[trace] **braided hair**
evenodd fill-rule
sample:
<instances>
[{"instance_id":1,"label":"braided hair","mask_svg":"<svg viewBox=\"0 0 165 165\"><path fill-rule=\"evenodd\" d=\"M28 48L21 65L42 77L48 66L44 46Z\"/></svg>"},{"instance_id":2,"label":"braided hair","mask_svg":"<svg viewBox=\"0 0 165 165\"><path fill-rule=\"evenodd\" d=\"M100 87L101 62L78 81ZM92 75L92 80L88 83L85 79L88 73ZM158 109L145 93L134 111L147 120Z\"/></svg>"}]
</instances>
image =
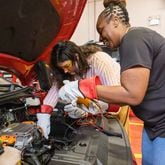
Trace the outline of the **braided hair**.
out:
<instances>
[{"instance_id":1,"label":"braided hair","mask_svg":"<svg viewBox=\"0 0 165 165\"><path fill-rule=\"evenodd\" d=\"M109 3L107 7L103 10L99 16L99 17L103 17L107 19L106 20L109 22L111 20L112 16L117 16L120 20L121 22L127 26L130 26L129 20L129 16L127 10L123 4L119 1L113 1Z\"/></svg>"},{"instance_id":2,"label":"braided hair","mask_svg":"<svg viewBox=\"0 0 165 165\"><path fill-rule=\"evenodd\" d=\"M103 0L103 4L105 8L108 7L109 4L113 2L120 2L122 5L126 7L126 0Z\"/></svg>"}]
</instances>

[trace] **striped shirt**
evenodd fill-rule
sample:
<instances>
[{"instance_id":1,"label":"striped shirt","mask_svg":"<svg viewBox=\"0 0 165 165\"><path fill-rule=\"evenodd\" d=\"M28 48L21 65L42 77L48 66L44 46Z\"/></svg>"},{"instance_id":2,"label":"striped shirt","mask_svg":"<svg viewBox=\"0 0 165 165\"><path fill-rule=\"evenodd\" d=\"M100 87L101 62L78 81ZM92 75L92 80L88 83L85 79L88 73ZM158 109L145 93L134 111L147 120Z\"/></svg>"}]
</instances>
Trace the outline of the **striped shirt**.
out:
<instances>
[{"instance_id":1,"label":"striped shirt","mask_svg":"<svg viewBox=\"0 0 165 165\"><path fill-rule=\"evenodd\" d=\"M111 56L104 52L100 52L100 51L93 54L90 56L89 56L87 60L90 67L87 72L84 76L84 78L87 78L92 77L98 75L103 85L109 85L111 86L116 85L120 85L120 66ZM58 100L58 90L59 90L56 85L53 85L48 92L48 93L44 99L43 104L52 106L54 108ZM75 80L79 80L81 78L76 76L75 79Z\"/></svg>"}]
</instances>

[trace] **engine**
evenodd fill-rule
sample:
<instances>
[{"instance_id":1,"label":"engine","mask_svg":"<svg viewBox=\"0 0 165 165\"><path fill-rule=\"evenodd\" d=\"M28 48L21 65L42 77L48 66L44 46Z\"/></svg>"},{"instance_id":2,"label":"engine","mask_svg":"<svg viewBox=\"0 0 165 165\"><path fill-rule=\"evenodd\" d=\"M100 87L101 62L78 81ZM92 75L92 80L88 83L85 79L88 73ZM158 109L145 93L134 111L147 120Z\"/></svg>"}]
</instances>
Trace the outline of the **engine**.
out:
<instances>
[{"instance_id":1,"label":"engine","mask_svg":"<svg viewBox=\"0 0 165 165\"><path fill-rule=\"evenodd\" d=\"M0 79L0 134L0 140L3 145L10 146L14 147L21 151L22 155L22 162L28 164L36 165L37 164L46 164L50 160L51 154L51 146L47 143L45 143L45 139L43 138L42 131L36 124L37 119L35 114L32 110L34 111L38 109L40 105L39 98L35 96L35 89L31 87L25 87L11 82L5 79L1 78Z\"/></svg>"},{"instance_id":2,"label":"engine","mask_svg":"<svg viewBox=\"0 0 165 165\"><path fill-rule=\"evenodd\" d=\"M65 165L67 164L74 165L86 164L91 165L101 165L106 164L111 165L116 164L116 160L121 165L132 165L132 156L131 151L127 137L119 121L115 118L108 118L104 116L93 116L81 119L72 119L63 111L65 104L59 102L51 115L51 127L49 139L45 139L43 136L42 129L37 126L36 121L36 113L40 106L42 91L37 94L35 88L31 87L24 87L16 84L12 84L7 82L3 83L0 87L0 136L0 141L5 145L12 146L21 151L21 160L24 165L52 165L56 164ZM122 155L121 159L118 155ZM104 128L101 126L104 125Z\"/></svg>"},{"instance_id":3,"label":"engine","mask_svg":"<svg viewBox=\"0 0 165 165\"><path fill-rule=\"evenodd\" d=\"M15 123L11 124L7 127L1 130L0 131L0 138L3 143L3 144L8 145L12 145L16 148L20 150L22 150L28 146L32 146L32 143L36 140L38 139L39 141L39 137L42 137L38 134L40 133L37 128L35 124L31 123Z\"/></svg>"}]
</instances>

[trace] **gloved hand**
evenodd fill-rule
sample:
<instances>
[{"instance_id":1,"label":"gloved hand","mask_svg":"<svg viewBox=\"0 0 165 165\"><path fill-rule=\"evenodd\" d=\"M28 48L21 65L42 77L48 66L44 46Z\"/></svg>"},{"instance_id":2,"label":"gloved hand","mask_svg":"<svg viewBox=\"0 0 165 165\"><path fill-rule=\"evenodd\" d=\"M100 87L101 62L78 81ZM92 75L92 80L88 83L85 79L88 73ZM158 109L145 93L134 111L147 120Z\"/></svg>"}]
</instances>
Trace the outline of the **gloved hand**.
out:
<instances>
[{"instance_id":1,"label":"gloved hand","mask_svg":"<svg viewBox=\"0 0 165 165\"><path fill-rule=\"evenodd\" d=\"M37 120L37 124L40 128L41 127L42 130L45 138L48 139L48 136L50 132L50 114L42 113L38 113L37 116L38 122Z\"/></svg>"},{"instance_id":2,"label":"gloved hand","mask_svg":"<svg viewBox=\"0 0 165 165\"><path fill-rule=\"evenodd\" d=\"M87 107L82 104L79 105L83 110L94 115L102 113L106 113L105 112L108 108L108 104L102 101L101 101L94 99L95 100L90 100L90 102L89 102Z\"/></svg>"},{"instance_id":3,"label":"gloved hand","mask_svg":"<svg viewBox=\"0 0 165 165\"><path fill-rule=\"evenodd\" d=\"M13 147L5 146L4 149L4 154L3 152L0 156L0 164L3 165L15 165L21 161L21 152L17 149Z\"/></svg>"},{"instance_id":4,"label":"gloved hand","mask_svg":"<svg viewBox=\"0 0 165 165\"><path fill-rule=\"evenodd\" d=\"M83 98L86 97L92 99L96 98L97 99L96 85L100 85L101 84L100 80L98 76L94 76L96 77L90 77L92 78L79 80L69 82L67 81L63 87L61 87L58 94L59 94L59 98L68 103L71 103L72 100L76 100L79 97Z\"/></svg>"},{"instance_id":5,"label":"gloved hand","mask_svg":"<svg viewBox=\"0 0 165 165\"><path fill-rule=\"evenodd\" d=\"M84 110L83 109L78 107L75 99L73 102L72 100L72 103L67 105L64 107L64 111L68 113L68 116L75 119L85 117L88 113ZM84 107L85 109L85 106Z\"/></svg>"},{"instance_id":6,"label":"gloved hand","mask_svg":"<svg viewBox=\"0 0 165 165\"><path fill-rule=\"evenodd\" d=\"M37 116L38 122L37 120L37 125L42 128L43 133L45 138L48 139L48 136L50 132L50 115L53 110L53 108L49 105L42 105L41 108L41 113L38 113Z\"/></svg>"},{"instance_id":7,"label":"gloved hand","mask_svg":"<svg viewBox=\"0 0 165 165\"><path fill-rule=\"evenodd\" d=\"M96 100L90 100L90 102L87 108L84 104L77 104L77 100L73 100L71 104L67 105L64 107L64 111L68 112L68 115L72 118L79 118L83 117L88 116L88 113L90 113L94 115L101 113L105 113L108 108L108 104L102 101Z\"/></svg>"},{"instance_id":8,"label":"gloved hand","mask_svg":"<svg viewBox=\"0 0 165 165\"><path fill-rule=\"evenodd\" d=\"M100 110L99 113L104 113L108 110L109 104L100 100L98 100L94 99L95 102L98 106Z\"/></svg>"}]
</instances>

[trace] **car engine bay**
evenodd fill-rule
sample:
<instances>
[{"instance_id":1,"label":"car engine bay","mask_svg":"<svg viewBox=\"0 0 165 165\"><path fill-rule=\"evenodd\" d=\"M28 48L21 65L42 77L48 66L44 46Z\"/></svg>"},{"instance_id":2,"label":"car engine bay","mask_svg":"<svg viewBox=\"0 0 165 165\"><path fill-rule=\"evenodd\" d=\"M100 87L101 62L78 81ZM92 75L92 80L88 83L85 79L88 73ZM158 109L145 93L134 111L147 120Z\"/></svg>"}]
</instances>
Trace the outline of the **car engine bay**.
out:
<instances>
[{"instance_id":1,"label":"car engine bay","mask_svg":"<svg viewBox=\"0 0 165 165\"><path fill-rule=\"evenodd\" d=\"M95 116L79 119L73 119L67 116L63 109L65 105L61 102L58 102L51 116L51 130L48 140L43 137L42 129L38 127L36 123L37 121L36 114L41 105L43 94L43 90L37 91L35 87L30 87L19 85L1 77L0 80L0 128L0 139L3 145L14 147L21 151L21 160L22 164L37 165L70 164L68 165L76 164L103 165L108 164L110 165L115 163L117 158L121 165L126 165L131 164L132 160L131 152L127 136L120 123L117 119L111 116Z\"/></svg>"}]
</instances>

